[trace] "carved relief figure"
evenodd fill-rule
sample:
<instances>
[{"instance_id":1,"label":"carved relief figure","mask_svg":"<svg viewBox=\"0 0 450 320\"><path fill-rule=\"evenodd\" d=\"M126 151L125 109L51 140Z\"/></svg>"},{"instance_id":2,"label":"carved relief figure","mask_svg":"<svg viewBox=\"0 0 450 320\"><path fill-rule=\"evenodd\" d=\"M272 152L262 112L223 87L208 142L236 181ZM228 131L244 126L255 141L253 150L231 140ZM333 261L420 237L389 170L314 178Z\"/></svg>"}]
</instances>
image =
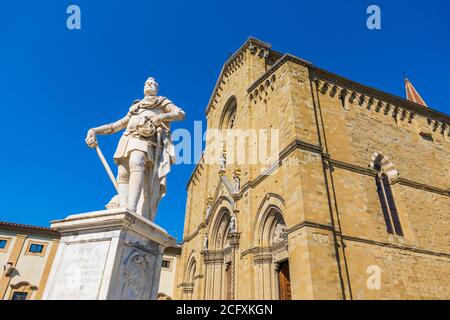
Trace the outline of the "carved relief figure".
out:
<instances>
[{"instance_id":1,"label":"carved relief figure","mask_svg":"<svg viewBox=\"0 0 450 320\"><path fill-rule=\"evenodd\" d=\"M273 231L272 242L273 244L277 244L285 240L285 236L286 226L282 223L278 222L275 227Z\"/></svg>"},{"instance_id":2,"label":"carved relief figure","mask_svg":"<svg viewBox=\"0 0 450 320\"><path fill-rule=\"evenodd\" d=\"M149 280L147 276L150 274L149 271L148 264L144 256L140 254L136 254L128 262L125 269L124 280L124 285L122 293L122 299L131 300L148 300L150 297L150 293L148 289L149 284Z\"/></svg>"}]
</instances>

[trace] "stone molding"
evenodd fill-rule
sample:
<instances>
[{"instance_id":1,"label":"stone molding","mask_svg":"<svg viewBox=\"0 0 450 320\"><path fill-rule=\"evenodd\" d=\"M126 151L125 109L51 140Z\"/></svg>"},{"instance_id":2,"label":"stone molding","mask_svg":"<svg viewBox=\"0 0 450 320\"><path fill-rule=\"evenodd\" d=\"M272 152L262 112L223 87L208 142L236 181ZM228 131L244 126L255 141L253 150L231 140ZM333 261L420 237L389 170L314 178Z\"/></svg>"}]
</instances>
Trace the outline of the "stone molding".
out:
<instances>
[{"instance_id":1,"label":"stone molding","mask_svg":"<svg viewBox=\"0 0 450 320\"><path fill-rule=\"evenodd\" d=\"M283 65L287 62L293 62L297 64L301 65L305 67L309 67L313 64L307 61L297 57L290 54L285 54L273 65L259 78L251 84L247 90L247 94L252 94L253 91L270 77ZM255 96L254 92L252 96Z\"/></svg>"},{"instance_id":2,"label":"stone molding","mask_svg":"<svg viewBox=\"0 0 450 320\"><path fill-rule=\"evenodd\" d=\"M368 87L315 67L310 67L310 76L313 82L315 82L317 91L323 95L328 94L332 97L338 96L342 101L346 110L350 110L349 105L357 105L379 113L381 112L387 116L391 115L396 121L405 121L412 123L417 113L426 118L432 132L436 132L440 128L440 133L445 136L446 132L449 137L450 133L448 129L450 125L450 117L444 113L428 108L407 100L373 88Z\"/></svg>"},{"instance_id":3,"label":"stone molding","mask_svg":"<svg viewBox=\"0 0 450 320\"><path fill-rule=\"evenodd\" d=\"M138 234L142 235L167 247L171 247L176 245L175 239L168 235L167 231L149 220L127 211L122 208L117 208L74 215L70 215L64 219L51 221L52 228L56 229L62 236L64 236L73 232L92 231L98 228L103 229L107 228L116 229L124 228L125 229L131 229Z\"/></svg>"},{"instance_id":4,"label":"stone molding","mask_svg":"<svg viewBox=\"0 0 450 320\"><path fill-rule=\"evenodd\" d=\"M450 258L450 253L440 252L436 252L416 247L409 246L405 245L401 245L393 243L379 241L346 235L336 230L333 226L329 225L325 225L313 222L308 221L304 221L300 223L289 228L286 232L289 234L295 231L300 229L309 227L310 228L318 229L330 231L341 237L345 240L364 243L379 246L387 247L395 249L410 251L423 254L441 257ZM248 250L243 252L244 253L250 250Z\"/></svg>"},{"instance_id":5,"label":"stone molding","mask_svg":"<svg viewBox=\"0 0 450 320\"><path fill-rule=\"evenodd\" d=\"M268 247L256 246L252 248L246 250L241 253L241 258L242 258L249 254L254 254L254 258L252 259L256 260L261 259L259 258L265 259L266 256L270 256L271 260L272 259L272 255L281 251L288 250L288 242L289 241L285 240L284 241Z\"/></svg>"},{"instance_id":6,"label":"stone molding","mask_svg":"<svg viewBox=\"0 0 450 320\"><path fill-rule=\"evenodd\" d=\"M352 103L356 101L361 105L365 102L371 105L376 105L379 111L382 107L386 115L391 111L394 118L400 117L402 121L408 118L408 121L412 121L416 113L426 117L434 133L439 127L443 135L447 129L449 136L450 116L430 108L425 108L420 105L405 99L374 88L369 87L345 78L315 66L311 63L295 56L289 54L285 54L270 68L247 89L250 98L256 96L254 91L264 82L268 80L283 64L289 61L309 68L310 76L313 81L320 86L322 90L328 91L332 87L333 96L337 94L341 97L345 98L348 102Z\"/></svg>"},{"instance_id":7,"label":"stone molding","mask_svg":"<svg viewBox=\"0 0 450 320\"><path fill-rule=\"evenodd\" d=\"M329 165L338 168L369 176L376 177L377 172L369 167L365 167L330 158L330 155L322 151L322 147L299 140L295 140L280 152L279 160L276 164L282 167L282 161L286 158L293 152L298 149L313 152L322 156L323 161ZM425 184L413 181L400 177L397 182L402 185L450 197L450 191ZM253 180L245 183L242 187L239 193L234 195L233 198L235 201L241 199L243 195L248 189L256 187L260 183L268 177L266 171ZM204 222L197 226L194 232L182 240L182 244L193 239L198 234L201 229L205 228L206 224ZM276 167L274 164L272 167Z\"/></svg>"}]
</instances>

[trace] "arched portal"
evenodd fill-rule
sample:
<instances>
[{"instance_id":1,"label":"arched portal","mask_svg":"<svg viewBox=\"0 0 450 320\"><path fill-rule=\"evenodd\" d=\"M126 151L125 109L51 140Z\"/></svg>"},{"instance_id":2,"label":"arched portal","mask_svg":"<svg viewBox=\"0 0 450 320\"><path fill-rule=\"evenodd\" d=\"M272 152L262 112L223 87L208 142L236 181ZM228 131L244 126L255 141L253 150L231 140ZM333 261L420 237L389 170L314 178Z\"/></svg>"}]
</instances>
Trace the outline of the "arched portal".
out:
<instances>
[{"instance_id":1,"label":"arched portal","mask_svg":"<svg viewBox=\"0 0 450 320\"><path fill-rule=\"evenodd\" d=\"M255 235L254 235L256 251L254 256L255 276L255 291L257 295L257 299L266 299L271 300L276 299L291 300L290 282L289 261L286 228L286 224L281 211L284 207L284 202L282 198L276 195L268 194L261 205L255 225Z\"/></svg>"},{"instance_id":2,"label":"arched portal","mask_svg":"<svg viewBox=\"0 0 450 320\"><path fill-rule=\"evenodd\" d=\"M197 262L195 258L194 254L192 254L189 260L186 271L185 276L186 274L183 291L183 299L187 300L191 300L195 299L196 293L196 274L198 271L197 266Z\"/></svg>"},{"instance_id":3,"label":"arched portal","mask_svg":"<svg viewBox=\"0 0 450 320\"><path fill-rule=\"evenodd\" d=\"M232 217L232 207L230 202L223 200L220 206L217 206L208 232L208 247L204 254L206 270L206 299L234 299L234 250L230 243L230 236L232 232L230 230L230 224Z\"/></svg>"}]
</instances>

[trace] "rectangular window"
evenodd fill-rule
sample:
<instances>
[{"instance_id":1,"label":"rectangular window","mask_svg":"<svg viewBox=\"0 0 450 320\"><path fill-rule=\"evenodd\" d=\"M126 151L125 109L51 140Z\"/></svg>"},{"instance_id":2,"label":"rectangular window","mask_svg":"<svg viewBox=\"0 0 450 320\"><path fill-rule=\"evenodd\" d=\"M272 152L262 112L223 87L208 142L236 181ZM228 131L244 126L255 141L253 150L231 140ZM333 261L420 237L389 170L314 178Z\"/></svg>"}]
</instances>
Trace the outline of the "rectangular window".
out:
<instances>
[{"instance_id":1,"label":"rectangular window","mask_svg":"<svg viewBox=\"0 0 450 320\"><path fill-rule=\"evenodd\" d=\"M170 261L168 260L163 260L162 263L162 267L164 268L168 268L166 269L170 268Z\"/></svg>"},{"instance_id":2,"label":"rectangular window","mask_svg":"<svg viewBox=\"0 0 450 320\"><path fill-rule=\"evenodd\" d=\"M27 300L28 293L26 292L14 292L12 296L11 300Z\"/></svg>"},{"instance_id":3,"label":"rectangular window","mask_svg":"<svg viewBox=\"0 0 450 320\"><path fill-rule=\"evenodd\" d=\"M32 240L31 239L28 243L26 253L25 251L25 255L30 255L44 257L45 255L48 244L49 243L43 242Z\"/></svg>"},{"instance_id":4,"label":"rectangular window","mask_svg":"<svg viewBox=\"0 0 450 320\"><path fill-rule=\"evenodd\" d=\"M44 246L45 245L32 243L29 248L29 252L34 253L42 253Z\"/></svg>"},{"instance_id":5,"label":"rectangular window","mask_svg":"<svg viewBox=\"0 0 450 320\"><path fill-rule=\"evenodd\" d=\"M0 237L0 253L6 253L10 244L11 240L11 238Z\"/></svg>"}]
</instances>

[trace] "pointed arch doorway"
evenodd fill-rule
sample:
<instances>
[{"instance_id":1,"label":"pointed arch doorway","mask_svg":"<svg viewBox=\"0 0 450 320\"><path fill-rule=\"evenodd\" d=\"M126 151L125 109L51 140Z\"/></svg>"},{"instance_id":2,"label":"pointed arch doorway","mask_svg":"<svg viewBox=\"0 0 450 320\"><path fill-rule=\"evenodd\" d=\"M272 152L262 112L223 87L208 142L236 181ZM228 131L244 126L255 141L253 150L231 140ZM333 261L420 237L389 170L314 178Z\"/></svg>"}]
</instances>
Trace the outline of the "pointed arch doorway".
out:
<instances>
[{"instance_id":1,"label":"pointed arch doorway","mask_svg":"<svg viewBox=\"0 0 450 320\"><path fill-rule=\"evenodd\" d=\"M280 203L274 202L276 203L270 203L266 206L261 206L260 214L255 224L255 229L256 247L254 259L255 267L255 290L257 295L257 299L268 300L291 300L291 291L289 265L289 254L285 220L283 219Z\"/></svg>"}]
</instances>

